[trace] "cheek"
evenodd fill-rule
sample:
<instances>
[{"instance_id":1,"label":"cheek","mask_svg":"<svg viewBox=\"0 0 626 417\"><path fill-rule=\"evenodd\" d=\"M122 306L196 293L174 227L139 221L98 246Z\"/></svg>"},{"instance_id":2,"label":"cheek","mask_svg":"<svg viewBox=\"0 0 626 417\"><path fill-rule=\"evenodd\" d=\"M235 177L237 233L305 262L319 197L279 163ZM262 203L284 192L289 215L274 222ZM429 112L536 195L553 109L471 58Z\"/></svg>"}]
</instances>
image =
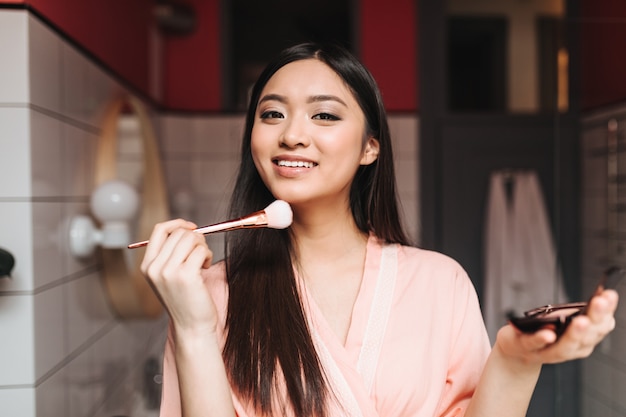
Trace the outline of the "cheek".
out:
<instances>
[{"instance_id":1,"label":"cheek","mask_svg":"<svg viewBox=\"0 0 626 417\"><path fill-rule=\"evenodd\" d=\"M251 140L250 147L253 158L256 164L263 152L266 147L262 140L262 135L260 135L258 129L253 128L251 135Z\"/></svg>"},{"instance_id":2,"label":"cheek","mask_svg":"<svg viewBox=\"0 0 626 417\"><path fill-rule=\"evenodd\" d=\"M346 162L351 161L351 162L360 161L365 149L366 140L361 132L350 129L346 129L343 131L335 134L325 139L320 145L321 148L323 146L326 154L333 155L337 158L345 160Z\"/></svg>"},{"instance_id":3,"label":"cheek","mask_svg":"<svg viewBox=\"0 0 626 417\"><path fill-rule=\"evenodd\" d=\"M254 129L251 137L250 150L253 162L257 171L265 183L268 173L272 168L267 144L263 142L262 135L255 134Z\"/></svg>"}]
</instances>

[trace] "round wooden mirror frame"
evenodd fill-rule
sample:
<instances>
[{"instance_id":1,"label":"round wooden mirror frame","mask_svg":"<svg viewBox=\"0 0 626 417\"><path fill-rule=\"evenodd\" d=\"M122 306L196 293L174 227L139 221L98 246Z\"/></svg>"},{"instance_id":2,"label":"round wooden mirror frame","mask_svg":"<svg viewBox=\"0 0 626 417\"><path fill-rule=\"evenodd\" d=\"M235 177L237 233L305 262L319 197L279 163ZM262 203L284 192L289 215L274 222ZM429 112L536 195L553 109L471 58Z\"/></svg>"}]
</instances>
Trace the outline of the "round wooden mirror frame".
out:
<instances>
[{"instance_id":1,"label":"round wooden mirror frame","mask_svg":"<svg viewBox=\"0 0 626 417\"><path fill-rule=\"evenodd\" d=\"M146 108L140 100L132 96L122 96L112 101L105 111L101 135L98 140L95 171L95 187L104 182L118 177L118 123L121 116L129 110L137 117L140 125L143 157L142 189L138 190L141 200L136 228L138 237L147 238L150 234L154 225L169 218L169 210L166 187L157 143L152 123ZM138 267L144 255L145 248L134 249L131 262L125 247L120 249L100 249L105 290L111 305L118 317L123 319L156 318L162 314L163 308L159 300Z\"/></svg>"}]
</instances>

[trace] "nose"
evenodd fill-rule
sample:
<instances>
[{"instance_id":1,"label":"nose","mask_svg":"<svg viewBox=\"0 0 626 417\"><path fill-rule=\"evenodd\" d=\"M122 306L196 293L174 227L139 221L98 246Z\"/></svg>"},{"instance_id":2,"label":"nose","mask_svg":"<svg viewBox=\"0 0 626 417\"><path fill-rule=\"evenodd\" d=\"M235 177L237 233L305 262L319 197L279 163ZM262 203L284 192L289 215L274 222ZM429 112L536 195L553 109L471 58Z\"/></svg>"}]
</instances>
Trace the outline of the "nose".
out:
<instances>
[{"instance_id":1,"label":"nose","mask_svg":"<svg viewBox=\"0 0 626 417\"><path fill-rule=\"evenodd\" d=\"M305 118L292 118L288 120L283 124L284 128L280 138L281 146L288 147L288 148L305 147L310 144L310 138Z\"/></svg>"}]
</instances>

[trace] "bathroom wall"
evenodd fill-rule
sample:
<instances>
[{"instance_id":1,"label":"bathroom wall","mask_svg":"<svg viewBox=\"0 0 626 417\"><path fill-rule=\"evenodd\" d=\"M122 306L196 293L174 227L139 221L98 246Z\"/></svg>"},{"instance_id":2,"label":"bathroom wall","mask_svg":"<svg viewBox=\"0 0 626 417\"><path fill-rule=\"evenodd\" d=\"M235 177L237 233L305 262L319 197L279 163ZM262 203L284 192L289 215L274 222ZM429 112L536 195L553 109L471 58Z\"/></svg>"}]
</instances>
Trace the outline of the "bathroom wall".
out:
<instances>
[{"instance_id":1,"label":"bathroom wall","mask_svg":"<svg viewBox=\"0 0 626 417\"><path fill-rule=\"evenodd\" d=\"M88 198L93 178L93 163L101 113L109 98L124 89L119 83L25 10L0 10L0 144L0 246L15 255L16 265L11 278L0 278L0 415L21 417L50 416L71 417L129 415L137 417L150 415L141 396L141 379L145 358L160 355L165 327L165 320L122 322L116 319L109 308L100 279L101 266L96 256L79 262L68 253L67 222L75 213L88 213Z\"/></svg>"},{"instance_id":2,"label":"bathroom wall","mask_svg":"<svg viewBox=\"0 0 626 417\"><path fill-rule=\"evenodd\" d=\"M165 336L166 316L150 321L123 322L117 319L108 305L101 281L102 266L96 256L80 260L74 258L68 251L68 224L73 215L89 213L88 201L92 189L95 152L103 110L110 99L125 89L127 84L93 61L27 9L0 9L0 156L0 247L15 255L16 265L11 278L0 278L0 410L2 415L26 417L56 416L69 417L152 416L156 413L143 398L143 369L147 359L156 357L159 363ZM160 140L174 216L183 216L202 224L223 220L238 161L239 145L243 124L243 115L155 113L155 128ZM418 230L417 117L411 113L391 113L390 118L402 206L411 235L417 242ZM221 257L221 235L209 237L217 257Z\"/></svg>"},{"instance_id":3,"label":"bathroom wall","mask_svg":"<svg viewBox=\"0 0 626 417\"><path fill-rule=\"evenodd\" d=\"M582 213L582 284L583 294L591 294L602 272L610 265L617 265L622 267L626 266L626 218L625 214L626 190L626 103L596 109L586 114L582 121L581 157L582 169L581 201ZM588 359L582 361L583 379L581 416L617 417L626 415L626 397L624 396L626 384L626 307L623 297L626 292L626 280L623 279L617 287L623 298L616 315L616 328ZM613 134L609 132L609 123L617 123L617 131ZM612 151L608 145L611 135L616 141Z\"/></svg>"}]
</instances>

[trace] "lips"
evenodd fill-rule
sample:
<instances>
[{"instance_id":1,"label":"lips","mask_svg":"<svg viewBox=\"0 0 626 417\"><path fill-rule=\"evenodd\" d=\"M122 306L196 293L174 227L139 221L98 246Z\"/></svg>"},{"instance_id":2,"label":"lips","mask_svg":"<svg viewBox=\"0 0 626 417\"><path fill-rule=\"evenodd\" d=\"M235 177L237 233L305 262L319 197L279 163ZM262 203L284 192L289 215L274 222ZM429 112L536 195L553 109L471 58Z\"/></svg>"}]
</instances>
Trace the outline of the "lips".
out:
<instances>
[{"instance_id":1,"label":"lips","mask_svg":"<svg viewBox=\"0 0 626 417\"><path fill-rule=\"evenodd\" d=\"M300 157L295 155L281 155L283 156L278 156L272 159L272 162L277 166L283 168L304 168L308 169L313 168L319 164L307 158Z\"/></svg>"}]
</instances>

